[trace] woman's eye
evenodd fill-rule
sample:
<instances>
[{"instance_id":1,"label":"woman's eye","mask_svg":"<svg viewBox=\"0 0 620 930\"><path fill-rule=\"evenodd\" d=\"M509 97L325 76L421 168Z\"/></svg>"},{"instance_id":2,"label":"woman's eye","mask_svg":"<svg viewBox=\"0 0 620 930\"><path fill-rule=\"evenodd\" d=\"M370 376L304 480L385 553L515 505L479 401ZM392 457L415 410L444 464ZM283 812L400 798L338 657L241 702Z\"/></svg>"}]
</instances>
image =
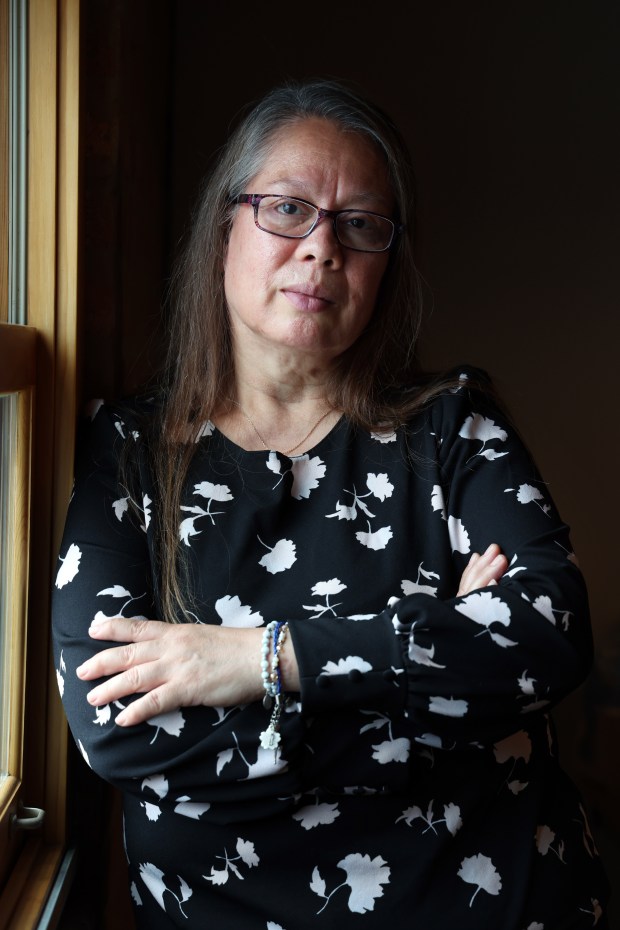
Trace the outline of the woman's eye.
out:
<instances>
[{"instance_id":1,"label":"woman's eye","mask_svg":"<svg viewBox=\"0 0 620 930\"><path fill-rule=\"evenodd\" d=\"M300 211L299 210L299 204L289 201L285 201L278 204L277 208L280 212L286 215L291 216L297 215Z\"/></svg>"}]
</instances>

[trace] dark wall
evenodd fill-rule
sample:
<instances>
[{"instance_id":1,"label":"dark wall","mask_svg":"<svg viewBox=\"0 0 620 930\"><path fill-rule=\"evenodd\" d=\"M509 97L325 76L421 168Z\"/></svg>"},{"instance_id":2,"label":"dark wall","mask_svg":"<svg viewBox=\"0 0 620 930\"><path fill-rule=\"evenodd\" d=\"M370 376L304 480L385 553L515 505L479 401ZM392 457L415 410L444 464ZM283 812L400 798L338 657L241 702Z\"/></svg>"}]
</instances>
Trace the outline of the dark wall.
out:
<instances>
[{"instance_id":1,"label":"dark wall","mask_svg":"<svg viewBox=\"0 0 620 930\"><path fill-rule=\"evenodd\" d=\"M157 325L171 257L184 230L202 174L240 108L283 78L322 75L351 79L395 117L411 144L418 181L418 263L425 280L426 321L419 353L424 365L443 368L467 360L490 371L526 438L573 533L573 541L590 586L598 665L589 687L567 701L558 714L567 765L582 786L595 813L616 831L599 830L612 862L619 846L620 804L615 786L620 738L620 633L615 581L619 553L615 534L620 512L615 484L620 462L616 377L619 350L620 142L620 5L614 0L519 3L501 2L371 3L317 0L310 5L205 2L201 0L90 0L84 7L84 250L84 397L132 391L158 365L161 343Z\"/></svg>"}]
</instances>

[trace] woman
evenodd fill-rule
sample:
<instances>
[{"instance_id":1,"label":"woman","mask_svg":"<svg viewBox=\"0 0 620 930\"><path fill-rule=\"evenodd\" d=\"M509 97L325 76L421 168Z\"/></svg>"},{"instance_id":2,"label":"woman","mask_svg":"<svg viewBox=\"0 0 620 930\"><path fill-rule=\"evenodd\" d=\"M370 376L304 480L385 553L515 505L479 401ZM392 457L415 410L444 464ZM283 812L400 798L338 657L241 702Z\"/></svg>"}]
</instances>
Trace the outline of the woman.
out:
<instances>
[{"instance_id":1,"label":"woman","mask_svg":"<svg viewBox=\"0 0 620 930\"><path fill-rule=\"evenodd\" d=\"M412 360L418 315L412 249L412 186L408 153L384 114L337 83L317 82L278 88L256 106L234 134L206 186L177 280L168 382L155 398L98 410L79 466L57 575L54 619L57 671L73 733L89 765L124 791L126 841L137 926L293 930L316 927L470 928L564 928L602 926L606 884L576 791L559 768L548 709L584 679L592 657L586 595L565 527L528 455L496 403L484 374L463 368L442 379L422 379Z\"/></svg>"}]
</instances>

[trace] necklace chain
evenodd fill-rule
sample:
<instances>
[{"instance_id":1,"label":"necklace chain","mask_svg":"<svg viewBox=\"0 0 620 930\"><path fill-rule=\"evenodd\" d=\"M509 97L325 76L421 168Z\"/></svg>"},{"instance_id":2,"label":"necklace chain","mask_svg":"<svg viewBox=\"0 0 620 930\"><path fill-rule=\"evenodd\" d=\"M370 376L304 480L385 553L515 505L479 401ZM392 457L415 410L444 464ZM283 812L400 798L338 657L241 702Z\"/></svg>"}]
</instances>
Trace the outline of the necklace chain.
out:
<instances>
[{"instance_id":1,"label":"necklace chain","mask_svg":"<svg viewBox=\"0 0 620 930\"><path fill-rule=\"evenodd\" d=\"M332 408L328 408L312 426L305 436L292 447L286 450L282 450L282 454L289 455L306 442L306 441L318 427L328 415L332 412ZM240 411L243 416L248 422L263 446L265 450L270 451L270 447L266 442L250 415L244 410L238 402L230 398L230 402L234 404Z\"/></svg>"}]
</instances>

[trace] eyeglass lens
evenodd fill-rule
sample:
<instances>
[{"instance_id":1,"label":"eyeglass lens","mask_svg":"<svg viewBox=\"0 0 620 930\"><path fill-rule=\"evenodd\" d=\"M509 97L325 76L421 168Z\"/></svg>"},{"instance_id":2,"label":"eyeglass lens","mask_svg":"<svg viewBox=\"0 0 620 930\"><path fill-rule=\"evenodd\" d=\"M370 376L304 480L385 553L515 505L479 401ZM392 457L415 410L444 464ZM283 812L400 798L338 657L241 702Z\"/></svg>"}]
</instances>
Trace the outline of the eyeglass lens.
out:
<instances>
[{"instance_id":1,"label":"eyeglass lens","mask_svg":"<svg viewBox=\"0 0 620 930\"><path fill-rule=\"evenodd\" d=\"M257 221L260 227L268 232L287 237L300 238L306 235L316 222L319 215L318 209L312 205L300 200L278 196L265 196L259 202L257 212ZM337 236L342 245L361 251L381 251L389 248L394 232L394 225L389 219L369 212L353 210L347 210L339 213L336 219Z\"/></svg>"}]
</instances>

